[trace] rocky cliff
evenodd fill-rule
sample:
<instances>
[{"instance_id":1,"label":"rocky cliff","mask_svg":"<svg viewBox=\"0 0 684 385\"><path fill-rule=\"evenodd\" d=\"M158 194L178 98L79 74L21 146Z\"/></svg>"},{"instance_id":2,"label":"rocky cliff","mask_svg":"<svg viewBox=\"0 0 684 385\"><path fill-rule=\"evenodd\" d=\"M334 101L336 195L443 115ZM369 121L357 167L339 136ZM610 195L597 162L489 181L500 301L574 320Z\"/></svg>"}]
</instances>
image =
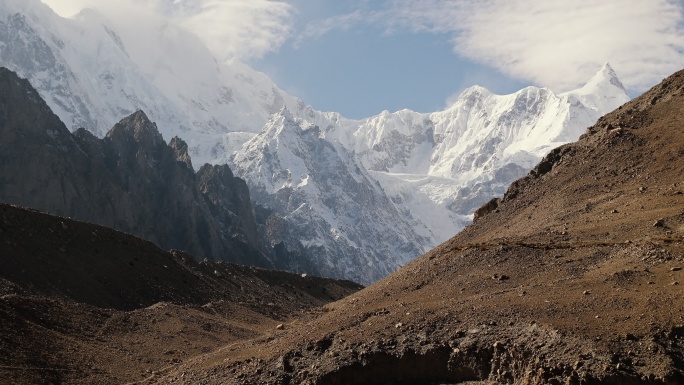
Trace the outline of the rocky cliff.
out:
<instances>
[{"instance_id":1,"label":"rocky cliff","mask_svg":"<svg viewBox=\"0 0 684 385\"><path fill-rule=\"evenodd\" d=\"M196 175L192 167L186 144L176 137L167 145L156 126L141 110L119 121L101 140L83 128L71 133L28 83L9 70L0 69L0 160L0 200L108 226L145 238L163 247L186 250L198 258L208 258L261 266L272 266L259 248L257 227L245 181L235 177L227 166L204 165Z\"/></svg>"}]
</instances>

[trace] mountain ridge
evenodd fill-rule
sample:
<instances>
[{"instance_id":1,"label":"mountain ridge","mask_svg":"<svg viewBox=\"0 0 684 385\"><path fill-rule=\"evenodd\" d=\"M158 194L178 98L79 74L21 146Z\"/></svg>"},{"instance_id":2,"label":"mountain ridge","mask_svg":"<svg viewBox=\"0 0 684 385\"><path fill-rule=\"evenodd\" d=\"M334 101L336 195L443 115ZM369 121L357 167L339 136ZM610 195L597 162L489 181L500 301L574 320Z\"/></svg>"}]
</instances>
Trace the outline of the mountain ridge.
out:
<instances>
[{"instance_id":1,"label":"mountain ridge","mask_svg":"<svg viewBox=\"0 0 684 385\"><path fill-rule=\"evenodd\" d=\"M268 228L270 244L285 242L287 248L315 257L321 273L326 276L343 277L361 282L370 282L378 277L377 270L387 275L399 264L408 262L407 258L397 260L397 255L415 255L421 251L415 245L423 242L404 221L385 196L380 186L348 152L323 138L321 130L316 126L301 127L285 108L274 115L256 140L251 141L234 157L234 163L243 165L236 173L250 182L250 188L255 201L268 207L280 216L285 223ZM383 252L370 255L364 252L372 242ZM380 211L374 209L380 205L389 209ZM389 227L395 228L390 232L384 232ZM357 268L366 265L366 270Z\"/></svg>"},{"instance_id":2,"label":"mountain ridge","mask_svg":"<svg viewBox=\"0 0 684 385\"><path fill-rule=\"evenodd\" d=\"M226 165L204 167L196 174L192 167L185 142L177 138L168 146L156 127L141 110L118 122L103 139L99 139L83 128L71 134L28 82L9 70L0 67L0 81L3 92L0 102L0 145L2 161L0 165L0 199L5 202L27 206L110 226L136 234L166 248L182 249L193 253L199 258L223 259L267 267L274 265L268 257L269 250L261 246L247 186L243 180L235 177Z\"/></svg>"}]
</instances>

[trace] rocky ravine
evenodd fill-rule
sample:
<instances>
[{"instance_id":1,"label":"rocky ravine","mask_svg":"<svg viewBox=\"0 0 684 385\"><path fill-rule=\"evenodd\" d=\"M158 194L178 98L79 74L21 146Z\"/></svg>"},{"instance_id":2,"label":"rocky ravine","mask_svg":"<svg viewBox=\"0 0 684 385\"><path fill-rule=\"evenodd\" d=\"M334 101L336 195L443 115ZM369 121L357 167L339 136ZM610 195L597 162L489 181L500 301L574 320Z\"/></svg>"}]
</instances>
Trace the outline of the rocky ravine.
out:
<instances>
[{"instance_id":1,"label":"rocky ravine","mask_svg":"<svg viewBox=\"0 0 684 385\"><path fill-rule=\"evenodd\" d=\"M684 384L684 165L680 160L683 153L684 72L679 72L642 96L600 119L579 141L552 151L528 176L513 183L503 197L479 212L477 221L455 237L385 279L345 299L325 306L323 312L285 324L283 330L273 330L269 336L226 347L221 351L196 358L148 383L169 384L439 384L472 381L524 384Z\"/></svg>"}]
</instances>

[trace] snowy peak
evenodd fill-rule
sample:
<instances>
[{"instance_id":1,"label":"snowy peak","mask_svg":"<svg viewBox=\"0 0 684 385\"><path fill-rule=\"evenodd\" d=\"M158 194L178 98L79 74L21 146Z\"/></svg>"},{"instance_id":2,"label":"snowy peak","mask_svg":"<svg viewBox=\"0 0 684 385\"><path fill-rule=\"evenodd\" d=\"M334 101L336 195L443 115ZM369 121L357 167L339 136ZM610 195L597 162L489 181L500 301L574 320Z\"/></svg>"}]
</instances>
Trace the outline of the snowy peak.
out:
<instances>
[{"instance_id":1,"label":"snowy peak","mask_svg":"<svg viewBox=\"0 0 684 385\"><path fill-rule=\"evenodd\" d=\"M567 92L561 95L569 94L580 95L609 95L614 96L623 95L627 95L627 91L610 64L606 62L584 86L576 90Z\"/></svg>"},{"instance_id":2,"label":"snowy peak","mask_svg":"<svg viewBox=\"0 0 684 385\"><path fill-rule=\"evenodd\" d=\"M265 127L262 131L268 131L266 132L282 130L284 129L297 131L301 130L297 123L290 112L284 105L283 107L271 116Z\"/></svg>"},{"instance_id":3,"label":"snowy peak","mask_svg":"<svg viewBox=\"0 0 684 385\"><path fill-rule=\"evenodd\" d=\"M451 105L447 110L447 111L452 109L461 107L464 104L463 101L470 101L466 104L472 105L476 103L477 101L490 96L494 94L486 88L478 85L477 85L466 88Z\"/></svg>"},{"instance_id":4,"label":"snowy peak","mask_svg":"<svg viewBox=\"0 0 684 385\"><path fill-rule=\"evenodd\" d=\"M569 104L573 104L580 103L589 109L593 110L592 121L587 126L593 124L595 120L602 115L611 111L621 105L630 100L630 99L623 85L617 76L610 64L606 63L602 67L582 88L561 94L559 96L567 98Z\"/></svg>"},{"instance_id":5,"label":"snowy peak","mask_svg":"<svg viewBox=\"0 0 684 385\"><path fill-rule=\"evenodd\" d=\"M599 71L595 75L587 84L591 84L602 85L606 83L606 82L619 89L626 93L626 89L609 63L605 63Z\"/></svg>"},{"instance_id":6,"label":"snowy peak","mask_svg":"<svg viewBox=\"0 0 684 385\"><path fill-rule=\"evenodd\" d=\"M285 242L286 247L298 249L324 260L324 273L369 282L454 235L469 222L473 211L491 198L502 194L511 182L523 176L551 149L565 142L574 140L601 115L614 109L628 99L610 67L604 67L584 88L564 95L557 95L547 88L529 87L508 95L497 95L477 85L465 90L448 110L427 114L404 110L391 113L386 111L365 120L353 121L331 114L316 113L314 126L292 115L287 108L282 108L272 116L261 132L241 148L231 160L236 173L247 181L257 202L275 211L287 225L269 234L279 234L271 243ZM361 275L350 261L359 259L361 255L368 259Z\"/></svg>"},{"instance_id":7,"label":"snowy peak","mask_svg":"<svg viewBox=\"0 0 684 385\"><path fill-rule=\"evenodd\" d=\"M426 250L429 240L418 235L395 207L377 182L349 151L337 143L322 136L319 126L308 124L304 126L292 118L287 109L281 109L269 121L262 131L249 141L232 158L234 172L246 180L250 187L255 202L274 211L281 219L267 224L270 244L284 243L289 251L297 251L314 258L321 274L351 279L360 282L369 283L381 278ZM293 265L289 268L296 270L297 266Z\"/></svg>"}]
</instances>

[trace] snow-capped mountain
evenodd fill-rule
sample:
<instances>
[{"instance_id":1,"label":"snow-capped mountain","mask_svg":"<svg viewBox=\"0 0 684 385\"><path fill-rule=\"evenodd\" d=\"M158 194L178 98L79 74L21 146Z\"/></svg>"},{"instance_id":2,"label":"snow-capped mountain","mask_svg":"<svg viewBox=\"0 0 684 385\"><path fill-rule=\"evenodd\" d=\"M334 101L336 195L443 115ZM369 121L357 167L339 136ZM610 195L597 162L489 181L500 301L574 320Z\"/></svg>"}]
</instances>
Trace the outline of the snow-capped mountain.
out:
<instances>
[{"instance_id":1,"label":"snow-capped mountain","mask_svg":"<svg viewBox=\"0 0 684 385\"><path fill-rule=\"evenodd\" d=\"M406 110L392 114L387 112L355 124L351 129L343 124L332 130L328 137L333 137L358 156L362 163L380 182L393 201L405 207L405 211L425 224L435 245L449 238L469 222L473 211L494 196L501 195L511 182L523 176L550 150L562 144L575 140L601 116L628 101L629 97L610 65L606 63L583 88L557 95L545 88L529 87L509 95L496 95L481 87L475 86L465 90L447 110L428 114L421 114Z\"/></svg>"},{"instance_id":2,"label":"snow-capped mountain","mask_svg":"<svg viewBox=\"0 0 684 385\"><path fill-rule=\"evenodd\" d=\"M260 133L237 152L231 161L236 174L246 179L257 202L273 208L284 218L287 235L275 237L292 245L298 238L313 255L325 255L326 273L367 282L377 279L454 235L471 221L473 211L492 198L503 194L510 183L526 174L547 152L561 144L575 140L601 116L629 100L625 90L610 66L606 63L585 86L577 90L557 95L545 88L528 87L511 95L496 95L481 87L469 88L445 111L426 114L405 110L394 113L384 112L377 116L359 121L348 120L334 113L316 113L312 124L298 123L285 111L273 118ZM354 260L352 256L363 255L365 260ZM368 186L361 194L358 185Z\"/></svg>"},{"instance_id":3,"label":"snow-capped mountain","mask_svg":"<svg viewBox=\"0 0 684 385\"><path fill-rule=\"evenodd\" d=\"M71 19L61 18L39 0L4 0L0 6L0 65L9 68L30 81L49 105L72 131L82 126L101 138L115 122L137 110L144 110L158 125L167 140L176 135L186 138L196 166L221 158L241 145L248 137L243 132L257 133L271 115L285 105L293 111L306 110L302 102L278 89L268 77L237 61L219 63L197 37L163 20L127 14L126 20L112 19L92 9L85 10ZM122 23L137 26L133 28L123 27Z\"/></svg>"},{"instance_id":4,"label":"snow-capped mountain","mask_svg":"<svg viewBox=\"0 0 684 385\"><path fill-rule=\"evenodd\" d=\"M272 242L285 242L288 246L316 258L320 273L331 276L348 278L367 283L372 282L392 272L398 267L419 255L428 247L431 240L420 236L392 203L378 183L348 151L338 143L327 140L318 126L303 126L295 121L287 109L284 108L271 118L262 131L236 154L233 160L236 172L248 182L253 199L269 207L282 217L283 222L270 226L268 232Z\"/></svg>"},{"instance_id":5,"label":"snow-capped mountain","mask_svg":"<svg viewBox=\"0 0 684 385\"><path fill-rule=\"evenodd\" d=\"M365 120L349 120L333 112L318 112L281 90L266 76L237 61L219 63L197 37L161 18L133 15L122 21L89 9L70 19L61 18L38 0L4 0L0 5L0 64L28 79L52 109L71 130L83 127L100 137L119 119L143 109L167 140L176 135L186 141L195 167L208 163L229 163L237 176L246 179L255 202L269 210L259 223L268 246L284 247L298 257L274 264L295 270L315 265L315 272L370 283L450 237L471 221L473 211L492 197L503 194L509 183L522 176L554 146L577 139L596 119L630 99L612 69L607 64L582 89L557 95L548 89L529 87L510 95L496 95L481 87L468 88L446 111L419 113L407 110L383 113Z\"/></svg>"}]
</instances>

